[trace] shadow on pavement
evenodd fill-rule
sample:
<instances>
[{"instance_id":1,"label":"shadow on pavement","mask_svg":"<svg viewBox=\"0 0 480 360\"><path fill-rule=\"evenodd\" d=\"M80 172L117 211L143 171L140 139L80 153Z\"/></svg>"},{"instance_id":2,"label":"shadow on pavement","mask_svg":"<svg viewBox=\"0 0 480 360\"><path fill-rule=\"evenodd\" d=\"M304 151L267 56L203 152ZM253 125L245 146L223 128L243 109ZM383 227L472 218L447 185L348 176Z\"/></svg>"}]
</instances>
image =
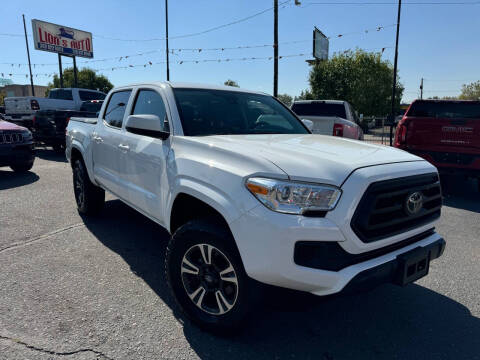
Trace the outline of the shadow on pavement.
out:
<instances>
[{"instance_id":1,"label":"shadow on pavement","mask_svg":"<svg viewBox=\"0 0 480 360\"><path fill-rule=\"evenodd\" d=\"M30 184L35 182L39 180L39 176L33 172L29 171L24 173L18 173L13 171L5 170L0 170L0 190L4 190L18 187Z\"/></svg>"},{"instance_id":2,"label":"shadow on pavement","mask_svg":"<svg viewBox=\"0 0 480 360\"><path fill-rule=\"evenodd\" d=\"M65 152L56 152L50 148L37 148L36 147L35 152L36 157L40 158L44 160L62 162L67 162Z\"/></svg>"},{"instance_id":3,"label":"shadow on pavement","mask_svg":"<svg viewBox=\"0 0 480 360\"><path fill-rule=\"evenodd\" d=\"M475 179L468 179L463 176L447 175L449 176L442 176L441 179L442 190L444 198L443 203L447 206L476 212L480 212L480 187Z\"/></svg>"},{"instance_id":4,"label":"shadow on pavement","mask_svg":"<svg viewBox=\"0 0 480 360\"><path fill-rule=\"evenodd\" d=\"M386 285L369 292L352 296L317 298L313 301L308 297L302 296L292 297L290 293L276 292L268 298L264 307L252 316L249 326L240 334L230 338L215 337L184 321L184 335L199 358L212 359L294 359L390 359L394 358L407 359L423 358L448 359L474 359L480 357L480 320L472 315L466 307L450 298L418 285L410 285L404 288ZM167 232L154 223L117 200L107 202L106 209L98 219L85 221L87 227L103 244L120 255L129 265L134 273L141 277L174 312L177 317L181 318L167 287L164 274L164 259L168 236Z\"/></svg>"}]
</instances>

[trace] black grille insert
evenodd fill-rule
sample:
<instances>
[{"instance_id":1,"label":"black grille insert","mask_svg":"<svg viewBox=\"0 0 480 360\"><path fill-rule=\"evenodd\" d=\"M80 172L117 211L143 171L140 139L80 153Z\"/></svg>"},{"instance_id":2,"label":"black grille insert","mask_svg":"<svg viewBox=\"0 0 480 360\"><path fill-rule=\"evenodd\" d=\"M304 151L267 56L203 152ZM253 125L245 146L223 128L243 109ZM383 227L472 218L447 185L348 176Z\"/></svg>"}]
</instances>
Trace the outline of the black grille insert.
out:
<instances>
[{"instance_id":1,"label":"black grille insert","mask_svg":"<svg viewBox=\"0 0 480 360\"><path fill-rule=\"evenodd\" d=\"M0 132L0 144L11 144L20 143L23 141L23 137L21 133L11 132L3 131L5 132Z\"/></svg>"},{"instance_id":2,"label":"black grille insert","mask_svg":"<svg viewBox=\"0 0 480 360\"><path fill-rule=\"evenodd\" d=\"M440 215L442 200L441 190L438 175L434 174L419 175L394 179L372 183L367 189L358 206L351 221L351 228L362 241L367 243L377 241L423 225L437 219ZM416 191L422 194L423 204L417 213L411 214L406 209L407 198Z\"/></svg>"}]
</instances>

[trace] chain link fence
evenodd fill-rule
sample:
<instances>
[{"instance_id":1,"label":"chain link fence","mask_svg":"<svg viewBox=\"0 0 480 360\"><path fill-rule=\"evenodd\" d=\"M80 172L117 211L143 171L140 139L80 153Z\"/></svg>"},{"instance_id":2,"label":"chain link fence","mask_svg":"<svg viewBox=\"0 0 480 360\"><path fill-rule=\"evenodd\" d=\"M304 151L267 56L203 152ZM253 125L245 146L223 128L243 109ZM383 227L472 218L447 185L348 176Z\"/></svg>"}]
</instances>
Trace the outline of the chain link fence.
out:
<instances>
[{"instance_id":1,"label":"chain link fence","mask_svg":"<svg viewBox=\"0 0 480 360\"><path fill-rule=\"evenodd\" d=\"M364 117L363 121L364 141L379 144L390 145L390 123L386 117L375 117ZM395 135L395 126L393 129L392 140Z\"/></svg>"}]
</instances>

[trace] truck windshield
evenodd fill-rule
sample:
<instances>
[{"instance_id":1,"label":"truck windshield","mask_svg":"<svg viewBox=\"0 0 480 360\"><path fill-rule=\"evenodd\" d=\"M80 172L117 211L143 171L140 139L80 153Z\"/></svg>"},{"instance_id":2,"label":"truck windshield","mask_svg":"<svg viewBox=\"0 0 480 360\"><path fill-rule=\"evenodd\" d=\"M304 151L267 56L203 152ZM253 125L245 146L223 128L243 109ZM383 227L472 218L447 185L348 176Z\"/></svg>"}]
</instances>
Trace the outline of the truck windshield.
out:
<instances>
[{"instance_id":1,"label":"truck windshield","mask_svg":"<svg viewBox=\"0 0 480 360\"><path fill-rule=\"evenodd\" d=\"M406 116L413 117L440 118L472 118L480 119L480 102L468 101L416 101L411 106Z\"/></svg>"},{"instance_id":2,"label":"truck windshield","mask_svg":"<svg viewBox=\"0 0 480 360\"><path fill-rule=\"evenodd\" d=\"M274 98L270 96L233 91L219 90L176 88L174 93L185 136L230 135L261 134L308 134L309 132L294 115Z\"/></svg>"},{"instance_id":3,"label":"truck windshield","mask_svg":"<svg viewBox=\"0 0 480 360\"><path fill-rule=\"evenodd\" d=\"M346 119L346 114L345 105L342 103L327 103L320 101L315 102L305 103L293 103L292 109L297 115L302 116L316 116L333 117L337 117Z\"/></svg>"}]
</instances>

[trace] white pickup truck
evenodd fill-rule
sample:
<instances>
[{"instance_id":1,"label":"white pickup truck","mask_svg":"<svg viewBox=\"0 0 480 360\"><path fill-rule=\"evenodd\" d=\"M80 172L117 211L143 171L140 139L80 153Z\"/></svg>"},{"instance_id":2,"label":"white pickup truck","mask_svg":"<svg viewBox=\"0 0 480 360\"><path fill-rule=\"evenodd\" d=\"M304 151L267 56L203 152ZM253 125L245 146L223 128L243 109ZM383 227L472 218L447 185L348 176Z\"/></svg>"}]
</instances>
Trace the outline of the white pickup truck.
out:
<instances>
[{"instance_id":1,"label":"white pickup truck","mask_svg":"<svg viewBox=\"0 0 480 360\"><path fill-rule=\"evenodd\" d=\"M295 114L271 95L228 87L166 83L146 83L116 88L109 93L97 119L72 118L66 131L67 155L73 169L74 194L81 214L97 214L105 202L105 190L167 229L172 234L168 247L165 263L168 281L176 300L188 318L204 328L213 331L228 331L238 327L252 308L261 283L307 292L320 296L363 289L381 283L407 284L427 275L430 261L442 255L446 242L433 229L440 216L442 200L439 179L436 169L423 159L397 149L353 140L313 134Z\"/></svg>"},{"instance_id":2,"label":"white pickup truck","mask_svg":"<svg viewBox=\"0 0 480 360\"><path fill-rule=\"evenodd\" d=\"M96 90L77 88L60 88L58 89L51 89L47 98L30 96L24 97L8 97L4 99L5 105L5 120L19 124L24 126L31 127L35 113L39 110L79 110L84 101L95 100L103 100L107 94Z\"/></svg>"},{"instance_id":3,"label":"white pickup truck","mask_svg":"<svg viewBox=\"0 0 480 360\"><path fill-rule=\"evenodd\" d=\"M357 116L351 104L346 101L336 100L296 100L292 105L292 109L300 118L309 120L313 122L313 127L312 131L314 134L331 135L359 140L363 140L363 132L359 124L360 120Z\"/></svg>"}]
</instances>

